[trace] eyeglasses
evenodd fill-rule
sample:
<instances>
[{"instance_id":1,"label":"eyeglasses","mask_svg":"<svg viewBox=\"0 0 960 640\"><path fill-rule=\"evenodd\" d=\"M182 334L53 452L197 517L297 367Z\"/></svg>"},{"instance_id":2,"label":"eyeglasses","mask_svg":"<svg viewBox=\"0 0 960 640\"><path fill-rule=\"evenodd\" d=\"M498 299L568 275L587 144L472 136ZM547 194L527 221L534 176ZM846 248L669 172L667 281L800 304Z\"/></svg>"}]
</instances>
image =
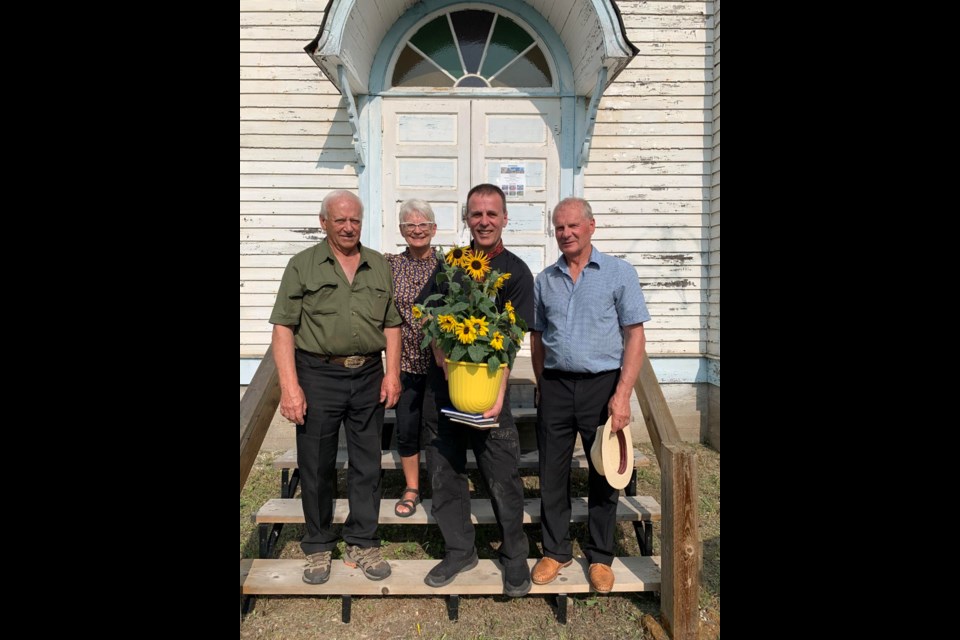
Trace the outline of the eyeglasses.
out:
<instances>
[{"instance_id":1,"label":"eyeglasses","mask_svg":"<svg viewBox=\"0 0 960 640\"><path fill-rule=\"evenodd\" d=\"M400 228L406 231L411 231L415 230L420 231L427 231L432 227L434 223L428 222L420 222L418 223L400 223Z\"/></svg>"}]
</instances>

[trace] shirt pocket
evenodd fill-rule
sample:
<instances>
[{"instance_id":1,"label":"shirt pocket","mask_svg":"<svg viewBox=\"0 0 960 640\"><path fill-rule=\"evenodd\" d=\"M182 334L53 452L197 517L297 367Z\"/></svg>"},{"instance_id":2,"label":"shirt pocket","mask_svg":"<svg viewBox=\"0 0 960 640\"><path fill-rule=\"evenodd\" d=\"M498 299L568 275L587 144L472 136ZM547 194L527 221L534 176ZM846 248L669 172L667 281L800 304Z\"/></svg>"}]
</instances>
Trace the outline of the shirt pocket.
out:
<instances>
[{"instance_id":1,"label":"shirt pocket","mask_svg":"<svg viewBox=\"0 0 960 640\"><path fill-rule=\"evenodd\" d=\"M367 286L355 292L355 302L359 312L369 319L375 321L379 326L385 319L387 308L390 299L389 290L374 286Z\"/></svg>"},{"instance_id":2,"label":"shirt pocket","mask_svg":"<svg viewBox=\"0 0 960 640\"><path fill-rule=\"evenodd\" d=\"M337 298L336 294L339 284L335 281L319 281L321 282L312 283L307 286L303 299L303 304L304 308L308 313L316 315L325 315L336 314L338 310Z\"/></svg>"}]
</instances>

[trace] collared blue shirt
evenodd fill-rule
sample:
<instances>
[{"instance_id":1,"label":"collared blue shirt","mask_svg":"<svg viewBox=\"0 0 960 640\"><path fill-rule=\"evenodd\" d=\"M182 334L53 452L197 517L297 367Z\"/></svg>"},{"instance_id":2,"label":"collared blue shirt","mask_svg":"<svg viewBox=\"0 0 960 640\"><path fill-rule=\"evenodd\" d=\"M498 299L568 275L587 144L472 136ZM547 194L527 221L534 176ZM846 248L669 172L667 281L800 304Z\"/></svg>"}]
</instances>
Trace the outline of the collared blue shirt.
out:
<instances>
[{"instance_id":1,"label":"collared blue shirt","mask_svg":"<svg viewBox=\"0 0 960 640\"><path fill-rule=\"evenodd\" d=\"M537 276L534 289L534 321L532 329L542 333L542 342L545 352L545 368L574 372L595 373L617 369L622 366L623 352L623 326L647 322L650 318L636 272L632 266L624 260L607 255L592 247L590 259L574 284L564 255Z\"/></svg>"}]
</instances>

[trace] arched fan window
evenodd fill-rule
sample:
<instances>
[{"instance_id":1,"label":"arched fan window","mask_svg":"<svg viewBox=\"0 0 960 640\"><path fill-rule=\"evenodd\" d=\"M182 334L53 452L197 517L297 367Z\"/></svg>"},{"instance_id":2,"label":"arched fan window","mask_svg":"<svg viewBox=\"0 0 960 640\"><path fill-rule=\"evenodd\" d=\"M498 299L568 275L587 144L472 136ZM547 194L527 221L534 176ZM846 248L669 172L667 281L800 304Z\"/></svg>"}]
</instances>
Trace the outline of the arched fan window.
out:
<instances>
[{"instance_id":1,"label":"arched fan window","mask_svg":"<svg viewBox=\"0 0 960 640\"><path fill-rule=\"evenodd\" d=\"M449 12L434 19L421 27L405 44L395 63L392 81L393 87L476 88L550 88L553 84L550 67L539 43L522 27L505 15L483 10L470 9Z\"/></svg>"}]
</instances>

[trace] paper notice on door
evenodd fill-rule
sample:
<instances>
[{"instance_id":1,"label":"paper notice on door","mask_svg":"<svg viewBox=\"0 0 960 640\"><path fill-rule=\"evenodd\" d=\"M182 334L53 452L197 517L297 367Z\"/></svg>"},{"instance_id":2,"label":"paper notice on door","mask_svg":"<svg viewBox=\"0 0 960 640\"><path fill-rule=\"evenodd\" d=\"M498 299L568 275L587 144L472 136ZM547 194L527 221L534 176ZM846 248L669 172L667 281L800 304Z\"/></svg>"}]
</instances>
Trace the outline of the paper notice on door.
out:
<instances>
[{"instance_id":1,"label":"paper notice on door","mask_svg":"<svg viewBox=\"0 0 960 640\"><path fill-rule=\"evenodd\" d=\"M524 196L526 184L526 168L524 163L518 162L501 163L500 167L499 186L507 196Z\"/></svg>"}]
</instances>

